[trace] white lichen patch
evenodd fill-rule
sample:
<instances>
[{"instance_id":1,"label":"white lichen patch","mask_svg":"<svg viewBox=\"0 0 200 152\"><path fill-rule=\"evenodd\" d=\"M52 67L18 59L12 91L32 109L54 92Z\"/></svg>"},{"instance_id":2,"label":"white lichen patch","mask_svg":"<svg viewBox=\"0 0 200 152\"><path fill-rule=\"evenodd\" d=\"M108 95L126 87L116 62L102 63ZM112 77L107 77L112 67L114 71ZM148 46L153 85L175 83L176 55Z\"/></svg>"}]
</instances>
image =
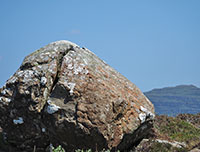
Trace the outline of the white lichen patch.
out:
<instances>
[{"instance_id":1,"label":"white lichen patch","mask_svg":"<svg viewBox=\"0 0 200 152\"><path fill-rule=\"evenodd\" d=\"M12 84L16 82L18 79L17 77L13 76L11 77L9 77L11 78L7 80L8 85L9 84Z\"/></svg>"},{"instance_id":2,"label":"white lichen patch","mask_svg":"<svg viewBox=\"0 0 200 152\"><path fill-rule=\"evenodd\" d=\"M76 75L82 72L83 68L82 66L77 66L79 65L75 64L74 69L74 74Z\"/></svg>"},{"instance_id":3,"label":"white lichen patch","mask_svg":"<svg viewBox=\"0 0 200 152\"><path fill-rule=\"evenodd\" d=\"M88 74L90 72L85 68L84 68L82 73L84 74Z\"/></svg>"},{"instance_id":4,"label":"white lichen patch","mask_svg":"<svg viewBox=\"0 0 200 152\"><path fill-rule=\"evenodd\" d=\"M68 69L71 70L73 69L73 66L71 62L69 65L68 63Z\"/></svg>"},{"instance_id":5,"label":"white lichen patch","mask_svg":"<svg viewBox=\"0 0 200 152\"><path fill-rule=\"evenodd\" d=\"M51 58L54 59L58 57L58 55L56 51L51 54Z\"/></svg>"},{"instance_id":6,"label":"white lichen patch","mask_svg":"<svg viewBox=\"0 0 200 152\"><path fill-rule=\"evenodd\" d=\"M151 118L151 119L155 117L155 115L147 109L142 106L140 106L140 110L146 114L147 116L147 117Z\"/></svg>"},{"instance_id":7,"label":"white lichen patch","mask_svg":"<svg viewBox=\"0 0 200 152\"><path fill-rule=\"evenodd\" d=\"M41 53L39 56L40 60L42 60L44 62L48 62L49 58L49 55L45 53Z\"/></svg>"},{"instance_id":8,"label":"white lichen patch","mask_svg":"<svg viewBox=\"0 0 200 152\"><path fill-rule=\"evenodd\" d=\"M110 105L108 104L106 104L105 109L108 113L110 110Z\"/></svg>"},{"instance_id":9,"label":"white lichen patch","mask_svg":"<svg viewBox=\"0 0 200 152\"><path fill-rule=\"evenodd\" d=\"M22 81L26 83L30 82L30 80L31 82L34 76L34 71L30 70L23 70L25 71L20 71L16 73L16 76L22 78ZM14 77L13 79L15 80L9 80L14 82L13 83L16 81Z\"/></svg>"},{"instance_id":10,"label":"white lichen patch","mask_svg":"<svg viewBox=\"0 0 200 152\"><path fill-rule=\"evenodd\" d=\"M47 113L52 114L56 112L60 109L60 107L52 103L51 100L48 100L47 102L48 104L47 109Z\"/></svg>"},{"instance_id":11,"label":"white lichen patch","mask_svg":"<svg viewBox=\"0 0 200 152\"><path fill-rule=\"evenodd\" d=\"M74 75L83 74L88 74L88 71L85 66L87 65L80 63L82 64L76 63L75 63L73 67L73 73Z\"/></svg>"},{"instance_id":12,"label":"white lichen patch","mask_svg":"<svg viewBox=\"0 0 200 152\"><path fill-rule=\"evenodd\" d=\"M49 72L53 74L56 74L57 72L57 64L56 60L53 60L50 64L48 69L48 73Z\"/></svg>"},{"instance_id":13,"label":"white lichen patch","mask_svg":"<svg viewBox=\"0 0 200 152\"><path fill-rule=\"evenodd\" d=\"M77 65L79 64L75 64L74 71L75 76L76 75L80 73L81 74L88 74L88 70L86 69L86 65L82 63L81 64Z\"/></svg>"},{"instance_id":14,"label":"white lichen patch","mask_svg":"<svg viewBox=\"0 0 200 152\"><path fill-rule=\"evenodd\" d=\"M47 78L45 77L41 77L41 83L42 85L46 85L47 81Z\"/></svg>"},{"instance_id":15,"label":"white lichen patch","mask_svg":"<svg viewBox=\"0 0 200 152\"><path fill-rule=\"evenodd\" d=\"M24 70L24 77L27 79L33 78L34 76L34 71L30 70L26 70L25 72Z\"/></svg>"},{"instance_id":16,"label":"white lichen patch","mask_svg":"<svg viewBox=\"0 0 200 152\"><path fill-rule=\"evenodd\" d=\"M36 66L40 69L42 69L42 66L40 65Z\"/></svg>"},{"instance_id":17,"label":"white lichen patch","mask_svg":"<svg viewBox=\"0 0 200 152\"><path fill-rule=\"evenodd\" d=\"M140 110L146 113L148 112L148 110L142 106L140 106Z\"/></svg>"},{"instance_id":18,"label":"white lichen patch","mask_svg":"<svg viewBox=\"0 0 200 152\"><path fill-rule=\"evenodd\" d=\"M5 89L0 92L4 95L7 93L6 89Z\"/></svg>"},{"instance_id":19,"label":"white lichen patch","mask_svg":"<svg viewBox=\"0 0 200 152\"><path fill-rule=\"evenodd\" d=\"M3 103L10 103L11 101L11 99L3 97L0 97L0 102Z\"/></svg>"},{"instance_id":20,"label":"white lichen patch","mask_svg":"<svg viewBox=\"0 0 200 152\"><path fill-rule=\"evenodd\" d=\"M70 95L73 95L74 90L76 83L70 82L69 83L67 79L62 79L61 82L61 84L65 86L66 89L70 89L69 90Z\"/></svg>"},{"instance_id":21,"label":"white lichen patch","mask_svg":"<svg viewBox=\"0 0 200 152\"><path fill-rule=\"evenodd\" d=\"M29 95L30 93L27 89L25 92L26 95Z\"/></svg>"},{"instance_id":22,"label":"white lichen patch","mask_svg":"<svg viewBox=\"0 0 200 152\"><path fill-rule=\"evenodd\" d=\"M104 122L105 122L106 118L106 115L103 113L102 112L99 116L100 120Z\"/></svg>"},{"instance_id":23,"label":"white lichen patch","mask_svg":"<svg viewBox=\"0 0 200 152\"><path fill-rule=\"evenodd\" d=\"M6 95L12 96L13 91L9 88L2 87L4 88L6 88L2 90L1 93L1 94L5 96Z\"/></svg>"},{"instance_id":24,"label":"white lichen patch","mask_svg":"<svg viewBox=\"0 0 200 152\"><path fill-rule=\"evenodd\" d=\"M139 114L139 118L141 122L141 123L145 122L146 118L146 114L145 113L141 113Z\"/></svg>"},{"instance_id":25,"label":"white lichen patch","mask_svg":"<svg viewBox=\"0 0 200 152\"><path fill-rule=\"evenodd\" d=\"M11 99L7 98L5 98L5 102L10 103L11 101Z\"/></svg>"},{"instance_id":26,"label":"white lichen patch","mask_svg":"<svg viewBox=\"0 0 200 152\"><path fill-rule=\"evenodd\" d=\"M35 71L34 72L34 74L37 78L38 77L40 76L40 72L37 70L36 69L36 67L31 68ZM35 69L35 70L34 70L34 69Z\"/></svg>"},{"instance_id":27,"label":"white lichen patch","mask_svg":"<svg viewBox=\"0 0 200 152\"><path fill-rule=\"evenodd\" d=\"M15 119L14 118L13 123L17 125L18 124L23 124L24 122L22 117L18 117L18 119Z\"/></svg>"},{"instance_id":28,"label":"white lichen patch","mask_svg":"<svg viewBox=\"0 0 200 152\"><path fill-rule=\"evenodd\" d=\"M23 75L24 71L20 71L17 73L18 77L21 77Z\"/></svg>"},{"instance_id":29,"label":"white lichen patch","mask_svg":"<svg viewBox=\"0 0 200 152\"><path fill-rule=\"evenodd\" d=\"M27 77L33 77L34 75L34 71L30 70L26 70L25 72L24 70L24 76Z\"/></svg>"},{"instance_id":30,"label":"white lichen patch","mask_svg":"<svg viewBox=\"0 0 200 152\"><path fill-rule=\"evenodd\" d=\"M84 57L83 61L87 66L88 62Z\"/></svg>"},{"instance_id":31,"label":"white lichen patch","mask_svg":"<svg viewBox=\"0 0 200 152\"><path fill-rule=\"evenodd\" d=\"M65 65L70 65L68 64L72 63L72 59L73 61L72 57L71 57L67 55L65 55L63 59L63 62L67 64Z\"/></svg>"},{"instance_id":32,"label":"white lichen patch","mask_svg":"<svg viewBox=\"0 0 200 152\"><path fill-rule=\"evenodd\" d=\"M42 128L42 132L46 132L46 129L44 128Z\"/></svg>"},{"instance_id":33,"label":"white lichen patch","mask_svg":"<svg viewBox=\"0 0 200 152\"><path fill-rule=\"evenodd\" d=\"M76 84L71 82L70 82L66 84L68 85L66 86L70 89L69 93L71 94L69 95L73 95L73 91L75 87Z\"/></svg>"},{"instance_id":34,"label":"white lichen patch","mask_svg":"<svg viewBox=\"0 0 200 152\"><path fill-rule=\"evenodd\" d=\"M87 71L86 66L84 63L85 63L81 58L81 57L77 55L80 55L75 52L71 51L65 56L64 55L64 59L63 62L66 67L67 65L67 71L65 72L69 74L70 72L70 75L86 74L88 73L88 69Z\"/></svg>"},{"instance_id":35,"label":"white lichen patch","mask_svg":"<svg viewBox=\"0 0 200 152\"><path fill-rule=\"evenodd\" d=\"M51 55L50 52L45 52L47 53L43 53L46 55Z\"/></svg>"}]
</instances>

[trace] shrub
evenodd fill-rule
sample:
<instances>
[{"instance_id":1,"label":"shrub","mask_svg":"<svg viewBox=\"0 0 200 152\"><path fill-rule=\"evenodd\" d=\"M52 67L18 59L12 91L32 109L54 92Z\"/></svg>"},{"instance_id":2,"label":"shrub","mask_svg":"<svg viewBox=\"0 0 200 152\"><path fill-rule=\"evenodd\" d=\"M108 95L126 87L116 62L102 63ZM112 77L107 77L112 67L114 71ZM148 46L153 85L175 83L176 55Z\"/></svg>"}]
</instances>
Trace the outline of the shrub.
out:
<instances>
[{"instance_id":1,"label":"shrub","mask_svg":"<svg viewBox=\"0 0 200 152\"><path fill-rule=\"evenodd\" d=\"M57 148L52 147L52 152L65 152L65 151L60 144Z\"/></svg>"}]
</instances>

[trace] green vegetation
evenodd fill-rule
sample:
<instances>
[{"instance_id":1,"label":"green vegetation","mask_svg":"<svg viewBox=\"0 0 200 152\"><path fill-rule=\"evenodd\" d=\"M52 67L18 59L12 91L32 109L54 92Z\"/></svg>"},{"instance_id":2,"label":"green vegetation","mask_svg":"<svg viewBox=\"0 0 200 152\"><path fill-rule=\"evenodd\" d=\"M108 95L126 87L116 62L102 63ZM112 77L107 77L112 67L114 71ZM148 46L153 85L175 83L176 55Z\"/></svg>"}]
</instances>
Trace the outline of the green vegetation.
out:
<instances>
[{"instance_id":1,"label":"green vegetation","mask_svg":"<svg viewBox=\"0 0 200 152\"><path fill-rule=\"evenodd\" d=\"M52 147L52 151L55 152L65 152L65 151L60 144L57 148ZM92 152L92 150L91 149L85 150L81 149L78 149L74 151L77 152ZM105 149L100 152L110 152L110 150L105 150ZM119 150L116 152L121 152Z\"/></svg>"},{"instance_id":2,"label":"green vegetation","mask_svg":"<svg viewBox=\"0 0 200 152\"><path fill-rule=\"evenodd\" d=\"M200 140L200 129L189 123L183 120L181 120L177 118L162 116L161 116L155 124L155 127L159 130L160 134L162 134L169 137L170 139L174 141L183 142L188 145L188 148L190 148L198 144Z\"/></svg>"},{"instance_id":3,"label":"green vegetation","mask_svg":"<svg viewBox=\"0 0 200 152\"><path fill-rule=\"evenodd\" d=\"M52 151L55 152L65 152L65 151L60 144L57 148L52 147ZM75 150L75 152L92 152L92 150L90 149L86 150L78 149L79 150ZM100 152L110 152L110 150L103 150ZM116 152L121 152L119 150Z\"/></svg>"},{"instance_id":4,"label":"green vegetation","mask_svg":"<svg viewBox=\"0 0 200 152\"><path fill-rule=\"evenodd\" d=\"M179 148L171 146L173 145L162 143L154 142L150 147L150 151L153 152L158 152L162 150L162 152L188 152L188 149L184 148Z\"/></svg>"},{"instance_id":5,"label":"green vegetation","mask_svg":"<svg viewBox=\"0 0 200 152\"><path fill-rule=\"evenodd\" d=\"M65 151L60 144L57 148L52 147L52 151L55 152L65 152Z\"/></svg>"},{"instance_id":6,"label":"green vegetation","mask_svg":"<svg viewBox=\"0 0 200 152\"><path fill-rule=\"evenodd\" d=\"M79 149L74 152L92 152L92 150L91 149L87 150L81 150ZM105 149L100 152L112 152L109 150L105 150ZM119 150L116 152L121 152Z\"/></svg>"},{"instance_id":7,"label":"green vegetation","mask_svg":"<svg viewBox=\"0 0 200 152\"><path fill-rule=\"evenodd\" d=\"M74 152L92 152L92 150L91 149L87 150L83 151L85 150L81 150L79 149Z\"/></svg>"}]
</instances>

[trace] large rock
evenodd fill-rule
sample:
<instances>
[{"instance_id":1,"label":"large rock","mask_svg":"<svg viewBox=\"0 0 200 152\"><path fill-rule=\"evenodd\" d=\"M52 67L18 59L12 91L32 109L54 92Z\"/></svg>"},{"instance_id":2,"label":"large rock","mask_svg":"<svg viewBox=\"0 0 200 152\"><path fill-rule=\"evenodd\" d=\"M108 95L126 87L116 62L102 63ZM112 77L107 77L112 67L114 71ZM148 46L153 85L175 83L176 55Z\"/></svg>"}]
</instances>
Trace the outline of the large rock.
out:
<instances>
[{"instance_id":1,"label":"large rock","mask_svg":"<svg viewBox=\"0 0 200 152\"><path fill-rule=\"evenodd\" d=\"M133 146L137 145L148 132L152 125L152 121L154 116L154 108L152 104L135 85L100 59L86 48L81 48L75 44L67 41L59 41L50 44L34 52L25 58L22 64L15 74L7 80L6 84L0 90L0 113L1 115L0 126L3 130L4 140L21 151L33 151L34 148L38 151L43 151L51 144L56 146L60 144L68 151L72 151L76 149L91 149L95 150L110 149L114 150L118 149L123 150L127 150Z\"/></svg>"}]
</instances>

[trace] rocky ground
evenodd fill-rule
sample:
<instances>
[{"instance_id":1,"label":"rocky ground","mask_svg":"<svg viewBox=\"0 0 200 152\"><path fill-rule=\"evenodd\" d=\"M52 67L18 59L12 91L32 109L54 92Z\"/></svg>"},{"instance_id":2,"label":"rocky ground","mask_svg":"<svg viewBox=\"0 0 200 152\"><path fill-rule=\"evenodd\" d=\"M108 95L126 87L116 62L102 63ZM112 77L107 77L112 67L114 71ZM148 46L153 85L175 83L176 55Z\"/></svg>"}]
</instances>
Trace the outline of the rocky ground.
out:
<instances>
[{"instance_id":1,"label":"rocky ground","mask_svg":"<svg viewBox=\"0 0 200 152\"><path fill-rule=\"evenodd\" d=\"M134 151L137 152L156 152L160 151L165 152L189 152L187 151L194 152L200 152L200 113L195 115L193 114L179 114L178 116L174 117L169 117L164 115L158 116L156 116L154 124L154 127L148 137L141 142L135 149Z\"/></svg>"}]
</instances>

